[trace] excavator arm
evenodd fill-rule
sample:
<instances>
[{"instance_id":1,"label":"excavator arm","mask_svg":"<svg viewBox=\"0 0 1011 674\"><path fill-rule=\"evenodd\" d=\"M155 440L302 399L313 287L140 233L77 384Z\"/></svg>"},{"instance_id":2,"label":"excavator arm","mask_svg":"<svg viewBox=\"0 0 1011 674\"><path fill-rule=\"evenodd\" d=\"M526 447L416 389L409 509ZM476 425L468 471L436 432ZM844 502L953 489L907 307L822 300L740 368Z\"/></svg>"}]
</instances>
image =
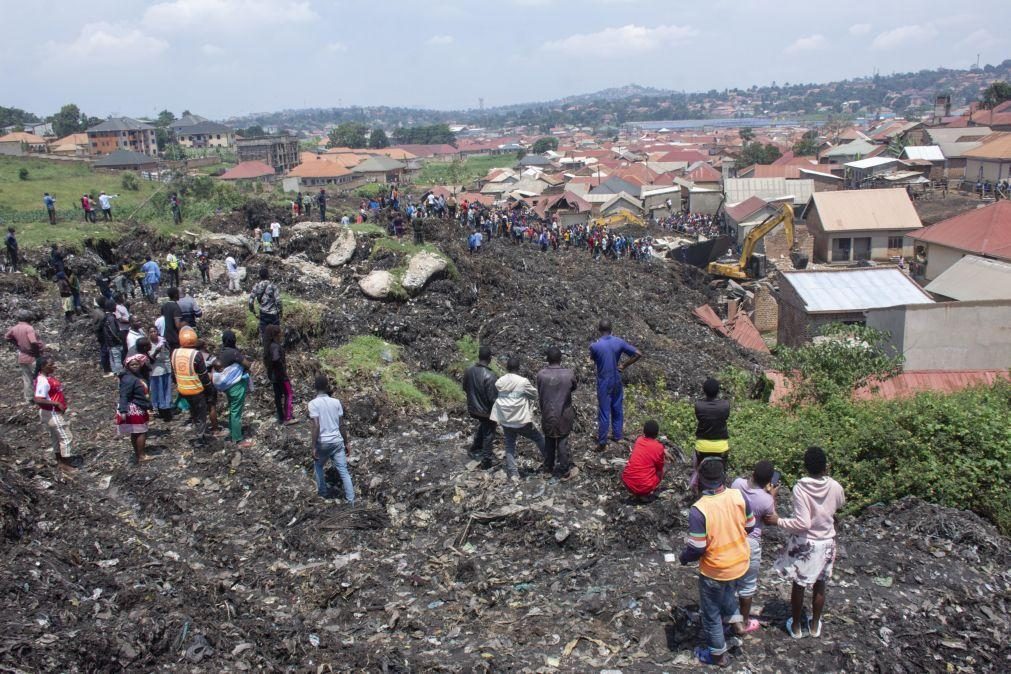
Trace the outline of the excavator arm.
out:
<instances>
[{"instance_id":1,"label":"excavator arm","mask_svg":"<svg viewBox=\"0 0 1011 674\"><path fill-rule=\"evenodd\" d=\"M738 279L744 279L748 278L747 272L748 264L758 242L783 222L790 250L795 246L793 211L789 204L782 204L779 212L768 217L752 229L745 238L743 243L740 257L737 262L713 262L709 264L707 269L710 274Z\"/></svg>"}]
</instances>

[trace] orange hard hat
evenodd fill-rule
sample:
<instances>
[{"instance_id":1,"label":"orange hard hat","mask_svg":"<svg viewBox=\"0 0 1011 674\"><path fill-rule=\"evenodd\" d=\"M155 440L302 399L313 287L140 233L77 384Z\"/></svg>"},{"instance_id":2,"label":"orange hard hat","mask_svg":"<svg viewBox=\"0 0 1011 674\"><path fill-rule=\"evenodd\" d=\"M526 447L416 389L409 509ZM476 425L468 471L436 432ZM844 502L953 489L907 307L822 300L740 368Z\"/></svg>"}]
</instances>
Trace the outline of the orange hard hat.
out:
<instances>
[{"instance_id":1,"label":"orange hard hat","mask_svg":"<svg viewBox=\"0 0 1011 674\"><path fill-rule=\"evenodd\" d=\"M179 330L179 340L180 346L190 348L196 346L197 340L197 332L191 327L185 326Z\"/></svg>"}]
</instances>

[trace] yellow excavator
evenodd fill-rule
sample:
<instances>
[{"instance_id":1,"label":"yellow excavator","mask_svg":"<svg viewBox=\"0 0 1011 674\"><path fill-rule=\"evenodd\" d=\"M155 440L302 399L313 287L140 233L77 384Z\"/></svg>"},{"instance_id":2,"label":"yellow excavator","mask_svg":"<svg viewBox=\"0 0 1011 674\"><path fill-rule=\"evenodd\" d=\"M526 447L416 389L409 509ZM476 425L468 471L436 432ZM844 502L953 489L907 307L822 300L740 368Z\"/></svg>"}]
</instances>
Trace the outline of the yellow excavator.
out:
<instances>
[{"instance_id":1,"label":"yellow excavator","mask_svg":"<svg viewBox=\"0 0 1011 674\"><path fill-rule=\"evenodd\" d=\"M783 222L790 250L793 251L796 244L794 233L794 217L792 207L788 204L783 204L779 212L769 216L750 231L745 238L739 260L732 260L716 261L709 263L707 270L710 274L735 279L749 279L748 271L751 257L758 242Z\"/></svg>"},{"instance_id":2,"label":"yellow excavator","mask_svg":"<svg viewBox=\"0 0 1011 674\"><path fill-rule=\"evenodd\" d=\"M626 209L621 209L615 214L594 220L595 225L607 227L609 228L622 226L628 224L632 224L640 226L644 226L642 218Z\"/></svg>"}]
</instances>

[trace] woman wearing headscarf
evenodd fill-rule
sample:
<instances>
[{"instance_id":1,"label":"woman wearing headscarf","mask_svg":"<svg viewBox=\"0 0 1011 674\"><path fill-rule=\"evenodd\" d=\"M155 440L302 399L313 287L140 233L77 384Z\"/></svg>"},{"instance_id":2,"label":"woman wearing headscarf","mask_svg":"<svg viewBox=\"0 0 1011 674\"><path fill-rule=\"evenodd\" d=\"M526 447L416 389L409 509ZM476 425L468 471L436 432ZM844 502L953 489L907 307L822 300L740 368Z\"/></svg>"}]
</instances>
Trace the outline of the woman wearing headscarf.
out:
<instances>
[{"instance_id":1,"label":"woman wearing headscarf","mask_svg":"<svg viewBox=\"0 0 1011 674\"><path fill-rule=\"evenodd\" d=\"M119 435L130 435L137 463L143 463L153 458L145 453L146 435L148 431L149 411L152 407L148 385L141 374L148 362L148 357L141 352L127 358L124 364L125 368L120 375L120 383L119 402L115 419Z\"/></svg>"}]
</instances>

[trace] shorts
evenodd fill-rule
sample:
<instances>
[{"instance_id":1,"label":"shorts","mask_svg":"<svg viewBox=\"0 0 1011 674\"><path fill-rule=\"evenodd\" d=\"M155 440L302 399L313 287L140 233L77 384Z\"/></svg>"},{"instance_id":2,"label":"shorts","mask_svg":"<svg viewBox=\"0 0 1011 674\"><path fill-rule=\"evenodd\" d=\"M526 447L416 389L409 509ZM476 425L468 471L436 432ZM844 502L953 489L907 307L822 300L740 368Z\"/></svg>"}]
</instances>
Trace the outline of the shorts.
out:
<instances>
[{"instance_id":1,"label":"shorts","mask_svg":"<svg viewBox=\"0 0 1011 674\"><path fill-rule=\"evenodd\" d=\"M753 597L757 592L762 555L761 540L750 537L747 538L750 550L750 563L745 575L740 578L737 582L737 597Z\"/></svg>"},{"instance_id":2,"label":"shorts","mask_svg":"<svg viewBox=\"0 0 1011 674\"><path fill-rule=\"evenodd\" d=\"M63 311L66 313L71 313L74 309L73 297L61 297Z\"/></svg>"},{"instance_id":3,"label":"shorts","mask_svg":"<svg viewBox=\"0 0 1011 674\"><path fill-rule=\"evenodd\" d=\"M802 536L791 536L773 567L776 571L796 584L808 588L818 582L827 582L832 576L836 548L834 539L820 540L810 540Z\"/></svg>"}]
</instances>

